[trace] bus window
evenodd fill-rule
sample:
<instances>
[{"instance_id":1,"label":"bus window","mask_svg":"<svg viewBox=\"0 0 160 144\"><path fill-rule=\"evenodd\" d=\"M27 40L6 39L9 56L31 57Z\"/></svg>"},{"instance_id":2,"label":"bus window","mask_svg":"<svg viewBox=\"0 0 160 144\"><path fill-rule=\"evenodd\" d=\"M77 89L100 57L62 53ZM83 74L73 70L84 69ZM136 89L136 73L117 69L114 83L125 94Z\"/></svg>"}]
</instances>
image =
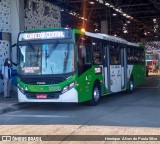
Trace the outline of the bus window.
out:
<instances>
[{"instance_id":1,"label":"bus window","mask_svg":"<svg viewBox=\"0 0 160 144\"><path fill-rule=\"evenodd\" d=\"M135 51L134 55L135 63L139 63L140 57L140 53L139 49L135 48L134 51Z\"/></svg>"},{"instance_id":2,"label":"bus window","mask_svg":"<svg viewBox=\"0 0 160 144\"><path fill-rule=\"evenodd\" d=\"M85 45L78 45L78 60L81 65L90 64L91 64L91 46L87 44Z\"/></svg>"},{"instance_id":3,"label":"bus window","mask_svg":"<svg viewBox=\"0 0 160 144\"><path fill-rule=\"evenodd\" d=\"M101 52L101 47L100 42L94 41L93 43L92 41L93 53L93 63L96 64L101 64L102 63Z\"/></svg>"},{"instance_id":4,"label":"bus window","mask_svg":"<svg viewBox=\"0 0 160 144\"><path fill-rule=\"evenodd\" d=\"M112 45L110 48L110 63L111 65L115 65L120 64L120 47L116 46L117 45Z\"/></svg>"},{"instance_id":5,"label":"bus window","mask_svg":"<svg viewBox=\"0 0 160 144\"><path fill-rule=\"evenodd\" d=\"M85 63L87 64L91 64L92 63L91 58L91 45L87 44L86 45L86 52Z\"/></svg>"},{"instance_id":6,"label":"bus window","mask_svg":"<svg viewBox=\"0 0 160 144\"><path fill-rule=\"evenodd\" d=\"M91 54L92 45L91 44L91 39L88 37L82 35L78 35L77 33L76 38L77 46L76 44L78 51L78 60L81 65L87 64L91 64L92 63Z\"/></svg>"},{"instance_id":7,"label":"bus window","mask_svg":"<svg viewBox=\"0 0 160 144\"><path fill-rule=\"evenodd\" d=\"M129 64L133 64L134 62L134 49L129 47L127 49L127 63Z\"/></svg>"},{"instance_id":8,"label":"bus window","mask_svg":"<svg viewBox=\"0 0 160 144\"><path fill-rule=\"evenodd\" d=\"M142 49L140 49L140 60L141 64L144 64L145 62L144 56L145 58L144 54L144 50Z\"/></svg>"},{"instance_id":9,"label":"bus window","mask_svg":"<svg viewBox=\"0 0 160 144\"><path fill-rule=\"evenodd\" d=\"M78 60L80 65L84 65L85 63L86 52L85 47L84 45L78 45Z\"/></svg>"},{"instance_id":10,"label":"bus window","mask_svg":"<svg viewBox=\"0 0 160 144\"><path fill-rule=\"evenodd\" d=\"M127 63L130 63L131 59L131 52L130 48L127 48Z\"/></svg>"},{"instance_id":11,"label":"bus window","mask_svg":"<svg viewBox=\"0 0 160 144\"><path fill-rule=\"evenodd\" d=\"M86 71L91 65L91 46L87 45L82 45L78 44L77 46L78 50L78 72L80 76L84 71Z\"/></svg>"}]
</instances>

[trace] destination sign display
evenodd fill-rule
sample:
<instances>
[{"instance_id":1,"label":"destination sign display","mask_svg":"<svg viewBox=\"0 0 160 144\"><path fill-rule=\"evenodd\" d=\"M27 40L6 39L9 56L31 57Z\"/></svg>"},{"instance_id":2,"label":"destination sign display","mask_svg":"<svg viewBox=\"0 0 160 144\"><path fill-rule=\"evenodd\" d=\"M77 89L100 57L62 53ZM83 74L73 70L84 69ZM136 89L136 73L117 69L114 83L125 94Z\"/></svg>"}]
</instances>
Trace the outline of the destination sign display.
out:
<instances>
[{"instance_id":1,"label":"destination sign display","mask_svg":"<svg viewBox=\"0 0 160 144\"><path fill-rule=\"evenodd\" d=\"M42 31L44 32L40 32L30 33L32 32L28 33L21 33L19 36L19 41L32 40L48 39L59 39L70 38L71 36L69 31Z\"/></svg>"}]
</instances>

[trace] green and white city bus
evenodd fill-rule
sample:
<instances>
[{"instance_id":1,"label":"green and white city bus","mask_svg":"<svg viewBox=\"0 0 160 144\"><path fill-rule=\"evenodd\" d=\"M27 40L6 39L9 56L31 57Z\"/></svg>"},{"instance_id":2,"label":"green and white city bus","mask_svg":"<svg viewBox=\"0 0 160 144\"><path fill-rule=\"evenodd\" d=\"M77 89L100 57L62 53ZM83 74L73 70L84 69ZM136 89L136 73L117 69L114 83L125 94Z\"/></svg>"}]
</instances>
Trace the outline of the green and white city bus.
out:
<instances>
[{"instance_id":1,"label":"green and white city bus","mask_svg":"<svg viewBox=\"0 0 160 144\"><path fill-rule=\"evenodd\" d=\"M56 29L52 28L50 29L40 29L21 32L18 37L18 76L17 80L18 84L18 96L19 102L74 102L76 103L88 101L93 105L96 105L100 98L102 96L126 90L132 92L135 86L139 85L145 80L146 74L145 70L144 47L138 45L117 37L111 36L104 34L92 33L74 29Z\"/></svg>"}]
</instances>

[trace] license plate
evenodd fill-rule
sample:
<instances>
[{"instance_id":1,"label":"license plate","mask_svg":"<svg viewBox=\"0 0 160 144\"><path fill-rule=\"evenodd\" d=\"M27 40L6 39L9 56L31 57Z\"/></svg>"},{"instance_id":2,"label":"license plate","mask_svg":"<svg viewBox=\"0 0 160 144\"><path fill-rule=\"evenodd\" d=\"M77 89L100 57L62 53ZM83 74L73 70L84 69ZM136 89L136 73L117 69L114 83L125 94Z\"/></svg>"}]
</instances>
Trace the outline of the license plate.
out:
<instances>
[{"instance_id":1,"label":"license plate","mask_svg":"<svg viewBox=\"0 0 160 144\"><path fill-rule=\"evenodd\" d=\"M36 95L37 99L46 99L47 98L47 94L38 94Z\"/></svg>"}]
</instances>

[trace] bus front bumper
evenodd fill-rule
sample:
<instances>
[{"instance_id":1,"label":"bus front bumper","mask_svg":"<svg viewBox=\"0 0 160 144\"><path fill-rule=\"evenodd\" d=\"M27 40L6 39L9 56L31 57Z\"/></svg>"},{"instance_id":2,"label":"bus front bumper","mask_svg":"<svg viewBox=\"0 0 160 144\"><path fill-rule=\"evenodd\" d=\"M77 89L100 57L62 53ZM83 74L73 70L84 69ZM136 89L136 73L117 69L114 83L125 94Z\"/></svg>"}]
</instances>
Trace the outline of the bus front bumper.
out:
<instances>
[{"instance_id":1,"label":"bus front bumper","mask_svg":"<svg viewBox=\"0 0 160 144\"><path fill-rule=\"evenodd\" d=\"M58 98L50 99L39 99L27 98L27 96L20 91L18 87L18 98L19 102L69 102L78 103L78 94L76 90L74 89L76 88L73 88L62 94L60 94Z\"/></svg>"}]
</instances>

